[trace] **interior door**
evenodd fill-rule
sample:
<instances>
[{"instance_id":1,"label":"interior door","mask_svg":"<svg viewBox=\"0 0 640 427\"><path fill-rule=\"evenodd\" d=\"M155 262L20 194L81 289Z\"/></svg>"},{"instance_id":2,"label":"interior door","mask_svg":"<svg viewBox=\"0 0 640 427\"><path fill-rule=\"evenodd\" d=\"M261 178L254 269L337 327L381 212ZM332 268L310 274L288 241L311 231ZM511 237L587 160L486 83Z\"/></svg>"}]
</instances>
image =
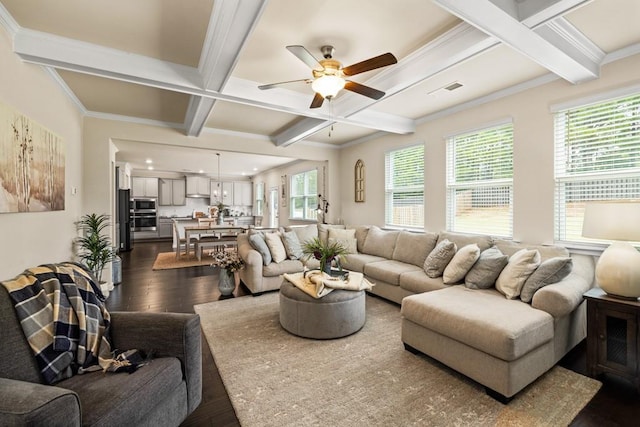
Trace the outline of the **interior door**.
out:
<instances>
[{"instance_id":1,"label":"interior door","mask_svg":"<svg viewBox=\"0 0 640 427\"><path fill-rule=\"evenodd\" d=\"M278 214L279 211L278 206L278 187L274 188L270 188L269 197L270 202L269 204L269 208L270 228L277 228L279 223Z\"/></svg>"}]
</instances>

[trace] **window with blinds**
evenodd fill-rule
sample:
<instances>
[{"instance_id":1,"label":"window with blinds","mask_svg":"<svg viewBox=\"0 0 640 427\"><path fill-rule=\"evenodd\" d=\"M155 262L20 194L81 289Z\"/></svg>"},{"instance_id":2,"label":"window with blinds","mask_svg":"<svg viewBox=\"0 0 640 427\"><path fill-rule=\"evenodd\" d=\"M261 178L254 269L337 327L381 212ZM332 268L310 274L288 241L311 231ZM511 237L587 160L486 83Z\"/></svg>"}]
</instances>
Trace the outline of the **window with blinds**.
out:
<instances>
[{"instance_id":1,"label":"window with blinds","mask_svg":"<svg viewBox=\"0 0 640 427\"><path fill-rule=\"evenodd\" d=\"M317 196L317 171L316 169L299 173L291 176L290 185L290 219L317 220L318 199Z\"/></svg>"},{"instance_id":2,"label":"window with blinds","mask_svg":"<svg viewBox=\"0 0 640 427\"><path fill-rule=\"evenodd\" d=\"M559 111L555 112L555 240L562 242L592 242L595 240L581 237L584 214L585 202L592 200L620 200L640 198L640 93L630 96L612 99L602 102Z\"/></svg>"},{"instance_id":3,"label":"window with blinds","mask_svg":"<svg viewBox=\"0 0 640 427\"><path fill-rule=\"evenodd\" d=\"M421 144L401 149L387 152L385 156L385 224L389 226L398 226L414 228L424 228L424 145Z\"/></svg>"},{"instance_id":4,"label":"window with blinds","mask_svg":"<svg viewBox=\"0 0 640 427\"><path fill-rule=\"evenodd\" d=\"M509 123L451 137L447 141L447 229L451 231L487 234L495 236L512 237L513 175L513 125Z\"/></svg>"}]
</instances>

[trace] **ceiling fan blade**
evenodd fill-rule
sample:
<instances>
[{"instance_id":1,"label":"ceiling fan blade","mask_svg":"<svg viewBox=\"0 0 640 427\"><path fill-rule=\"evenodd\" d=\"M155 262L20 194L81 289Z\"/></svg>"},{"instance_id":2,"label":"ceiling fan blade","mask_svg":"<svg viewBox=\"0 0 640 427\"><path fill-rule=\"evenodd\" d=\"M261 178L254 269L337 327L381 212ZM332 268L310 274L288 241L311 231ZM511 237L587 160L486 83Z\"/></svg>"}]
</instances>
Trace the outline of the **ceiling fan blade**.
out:
<instances>
[{"instance_id":1,"label":"ceiling fan blade","mask_svg":"<svg viewBox=\"0 0 640 427\"><path fill-rule=\"evenodd\" d=\"M285 47L299 59L306 64L312 69L320 68L321 70L323 67L319 62L304 46L298 45L291 45Z\"/></svg>"},{"instance_id":2,"label":"ceiling fan blade","mask_svg":"<svg viewBox=\"0 0 640 427\"><path fill-rule=\"evenodd\" d=\"M275 83L258 86L259 89L262 90L272 89L279 86L288 84L293 83L300 82L311 83L313 79L300 79L298 80L286 81Z\"/></svg>"},{"instance_id":3,"label":"ceiling fan blade","mask_svg":"<svg viewBox=\"0 0 640 427\"><path fill-rule=\"evenodd\" d=\"M322 106L324 99L319 93L315 93L314 97L310 106L310 108L318 108Z\"/></svg>"},{"instance_id":4,"label":"ceiling fan blade","mask_svg":"<svg viewBox=\"0 0 640 427\"><path fill-rule=\"evenodd\" d=\"M397 63L397 60L393 54L389 53L383 54L355 64L349 66L342 69L343 74L347 76L352 76L361 73L380 68Z\"/></svg>"},{"instance_id":5,"label":"ceiling fan blade","mask_svg":"<svg viewBox=\"0 0 640 427\"><path fill-rule=\"evenodd\" d=\"M344 89L363 95L370 98L378 100L384 96L385 92L351 81L346 81Z\"/></svg>"}]
</instances>

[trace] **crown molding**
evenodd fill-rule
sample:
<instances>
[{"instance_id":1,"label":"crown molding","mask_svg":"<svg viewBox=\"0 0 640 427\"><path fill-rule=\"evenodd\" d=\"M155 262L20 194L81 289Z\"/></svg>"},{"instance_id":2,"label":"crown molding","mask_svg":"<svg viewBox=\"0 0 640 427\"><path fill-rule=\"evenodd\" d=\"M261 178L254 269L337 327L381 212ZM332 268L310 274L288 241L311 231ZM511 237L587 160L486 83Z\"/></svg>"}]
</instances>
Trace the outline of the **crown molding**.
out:
<instances>
[{"instance_id":1,"label":"crown molding","mask_svg":"<svg viewBox=\"0 0 640 427\"><path fill-rule=\"evenodd\" d=\"M17 22L4 6L0 2L0 24L7 32L12 39L14 38L16 34L21 28Z\"/></svg>"},{"instance_id":2,"label":"crown molding","mask_svg":"<svg viewBox=\"0 0 640 427\"><path fill-rule=\"evenodd\" d=\"M50 67L42 67L53 80L54 82L58 84L64 93L72 102L79 110L82 115L87 115L88 111L81 101L80 101L75 94L57 72L56 70Z\"/></svg>"}]
</instances>

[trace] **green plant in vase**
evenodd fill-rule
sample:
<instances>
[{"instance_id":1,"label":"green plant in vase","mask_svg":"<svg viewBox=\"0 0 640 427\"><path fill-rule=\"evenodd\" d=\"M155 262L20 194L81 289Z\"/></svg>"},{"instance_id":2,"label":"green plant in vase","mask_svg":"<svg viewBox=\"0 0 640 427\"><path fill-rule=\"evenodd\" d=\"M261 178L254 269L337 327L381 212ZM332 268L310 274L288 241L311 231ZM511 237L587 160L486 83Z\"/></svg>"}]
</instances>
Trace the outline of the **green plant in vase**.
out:
<instances>
[{"instance_id":1,"label":"green plant in vase","mask_svg":"<svg viewBox=\"0 0 640 427\"><path fill-rule=\"evenodd\" d=\"M326 273L331 275L331 264L334 259L340 267L340 259L349 253L348 252L345 246L338 242L322 242L322 240L317 237L307 241L303 245L303 253L308 257L312 256L320 262L320 269Z\"/></svg>"},{"instance_id":2,"label":"green plant in vase","mask_svg":"<svg viewBox=\"0 0 640 427\"><path fill-rule=\"evenodd\" d=\"M83 215L78 223L78 227L83 231L83 236L77 240L80 248L79 257L93 273L100 284L102 281L102 272L107 263L113 261L114 255L110 239L101 233L110 225L109 220L109 216L105 214L97 214L87 214Z\"/></svg>"}]
</instances>

